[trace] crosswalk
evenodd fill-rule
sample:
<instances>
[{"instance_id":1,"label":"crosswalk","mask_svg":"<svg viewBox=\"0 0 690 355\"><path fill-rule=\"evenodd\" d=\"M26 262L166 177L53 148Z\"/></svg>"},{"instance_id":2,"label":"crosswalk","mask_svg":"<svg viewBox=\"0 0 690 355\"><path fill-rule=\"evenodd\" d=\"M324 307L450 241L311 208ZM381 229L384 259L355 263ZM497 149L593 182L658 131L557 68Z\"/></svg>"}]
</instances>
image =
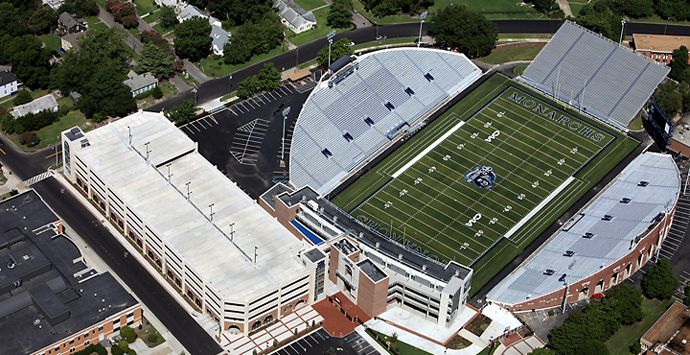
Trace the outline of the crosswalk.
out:
<instances>
[{"instance_id":1,"label":"crosswalk","mask_svg":"<svg viewBox=\"0 0 690 355\"><path fill-rule=\"evenodd\" d=\"M52 176L52 172L47 171L32 177L24 181L24 185L28 187L29 187L34 184L46 179Z\"/></svg>"}]
</instances>

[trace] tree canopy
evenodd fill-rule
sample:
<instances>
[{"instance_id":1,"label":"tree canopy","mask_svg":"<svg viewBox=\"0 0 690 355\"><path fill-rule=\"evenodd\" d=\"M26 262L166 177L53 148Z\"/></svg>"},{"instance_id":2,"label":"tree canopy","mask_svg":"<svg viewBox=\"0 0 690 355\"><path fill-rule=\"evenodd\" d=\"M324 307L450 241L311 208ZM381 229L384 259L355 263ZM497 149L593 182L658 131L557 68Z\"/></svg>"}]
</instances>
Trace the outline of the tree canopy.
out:
<instances>
[{"instance_id":1,"label":"tree canopy","mask_svg":"<svg viewBox=\"0 0 690 355\"><path fill-rule=\"evenodd\" d=\"M654 14L654 0L609 0L612 7L616 13L635 18L647 17Z\"/></svg>"},{"instance_id":2,"label":"tree canopy","mask_svg":"<svg viewBox=\"0 0 690 355\"><path fill-rule=\"evenodd\" d=\"M237 64L247 62L253 56L267 53L281 44L283 39L283 29L275 13L271 12L256 22L250 21L238 27L232 34L232 40L224 47L224 61L229 64Z\"/></svg>"},{"instance_id":3,"label":"tree canopy","mask_svg":"<svg viewBox=\"0 0 690 355\"><path fill-rule=\"evenodd\" d=\"M163 6L159 11L160 19L160 23L163 27L167 28L171 28L178 24L179 22L173 8L167 6Z\"/></svg>"},{"instance_id":4,"label":"tree canopy","mask_svg":"<svg viewBox=\"0 0 690 355\"><path fill-rule=\"evenodd\" d=\"M165 114L168 118L168 119L177 124L182 124L191 121L196 115L194 103L190 100L187 100L179 105L172 108L165 112Z\"/></svg>"},{"instance_id":5,"label":"tree canopy","mask_svg":"<svg viewBox=\"0 0 690 355\"><path fill-rule=\"evenodd\" d=\"M271 63L267 63L262 68L257 75L251 76L240 82L238 86L238 90L237 94L239 98L244 99L250 97L256 93L262 91L267 91L274 90L280 87L281 75L280 71Z\"/></svg>"},{"instance_id":6,"label":"tree canopy","mask_svg":"<svg viewBox=\"0 0 690 355\"><path fill-rule=\"evenodd\" d=\"M678 81L690 81L690 74L688 62L688 47L682 46L672 52L672 60L670 64L671 71L669 75L672 78Z\"/></svg>"},{"instance_id":7,"label":"tree canopy","mask_svg":"<svg viewBox=\"0 0 690 355\"><path fill-rule=\"evenodd\" d=\"M660 84L654 94L654 98L657 103L663 112L667 114L669 117L673 117L679 113L680 113L683 108L683 95L679 89L679 85L671 81L667 81L661 84Z\"/></svg>"},{"instance_id":8,"label":"tree canopy","mask_svg":"<svg viewBox=\"0 0 690 355\"><path fill-rule=\"evenodd\" d=\"M474 58L487 55L495 45L497 38L497 30L495 25L480 14L469 10L464 6L452 5L439 10L435 17L432 18L429 28L429 32L435 39L437 44L442 47L448 47L456 49L465 54L469 57Z\"/></svg>"},{"instance_id":9,"label":"tree canopy","mask_svg":"<svg viewBox=\"0 0 690 355\"><path fill-rule=\"evenodd\" d=\"M619 40L621 29L621 16L616 14L610 7L608 2L598 1L584 6L581 10L576 20L577 23L593 31L601 34L606 37L615 41Z\"/></svg>"},{"instance_id":10,"label":"tree canopy","mask_svg":"<svg viewBox=\"0 0 690 355\"><path fill-rule=\"evenodd\" d=\"M329 8L329 12L327 18L327 25L336 28L347 28L352 26L353 11L353 7L352 0L334 0Z\"/></svg>"},{"instance_id":11,"label":"tree canopy","mask_svg":"<svg viewBox=\"0 0 690 355\"><path fill-rule=\"evenodd\" d=\"M167 79L174 75L175 71L174 63L174 59L171 53L162 49L153 43L147 43L144 48L140 56L139 63L137 68L139 72L150 72L159 79Z\"/></svg>"},{"instance_id":12,"label":"tree canopy","mask_svg":"<svg viewBox=\"0 0 690 355\"><path fill-rule=\"evenodd\" d=\"M668 259L662 258L657 263L650 266L644 276L641 283L644 294L649 298L666 299L670 298L673 294L675 290L680 284L671 267L671 263Z\"/></svg>"},{"instance_id":13,"label":"tree canopy","mask_svg":"<svg viewBox=\"0 0 690 355\"><path fill-rule=\"evenodd\" d=\"M351 41L347 38L343 38L334 42L331 47L331 63L344 56L350 56L354 54L354 51L351 45ZM329 49L327 44L319 52L317 58L318 65L322 68L327 68L329 65L328 61L329 57Z\"/></svg>"},{"instance_id":14,"label":"tree canopy","mask_svg":"<svg viewBox=\"0 0 690 355\"><path fill-rule=\"evenodd\" d=\"M60 14L64 11L75 14L78 17L96 16L99 12L99 7L95 0L65 0L62 6L59 11Z\"/></svg>"},{"instance_id":15,"label":"tree canopy","mask_svg":"<svg viewBox=\"0 0 690 355\"><path fill-rule=\"evenodd\" d=\"M394 15L399 13L412 14L418 14L434 4L434 0L361 0L367 10L372 11L376 16L381 17L389 15Z\"/></svg>"},{"instance_id":16,"label":"tree canopy","mask_svg":"<svg viewBox=\"0 0 690 355\"><path fill-rule=\"evenodd\" d=\"M211 51L211 40L210 36L211 30L211 26L206 18L195 17L175 26L174 32L175 36L174 46L177 54L182 58L186 58L192 61L197 61L208 56Z\"/></svg>"},{"instance_id":17,"label":"tree canopy","mask_svg":"<svg viewBox=\"0 0 690 355\"><path fill-rule=\"evenodd\" d=\"M274 12L272 8L273 1L269 0L254 0L250 1L244 0L191 0L190 3L199 7L208 9L213 15L232 26L236 26L241 25L247 22L252 22L257 23L266 15Z\"/></svg>"}]
</instances>

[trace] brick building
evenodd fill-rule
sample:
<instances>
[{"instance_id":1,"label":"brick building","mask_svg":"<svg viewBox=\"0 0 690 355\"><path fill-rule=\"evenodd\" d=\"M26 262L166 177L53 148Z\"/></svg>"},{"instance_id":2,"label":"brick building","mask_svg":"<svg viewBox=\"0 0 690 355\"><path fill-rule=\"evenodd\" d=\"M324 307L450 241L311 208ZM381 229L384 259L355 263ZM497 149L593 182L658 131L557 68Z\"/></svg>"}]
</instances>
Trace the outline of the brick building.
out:
<instances>
[{"instance_id":1,"label":"brick building","mask_svg":"<svg viewBox=\"0 0 690 355\"><path fill-rule=\"evenodd\" d=\"M682 46L690 49L690 36L655 35L651 34L637 34L633 34L633 40L636 53L643 55L659 63L667 65L671 63L672 57L672 52Z\"/></svg>"},{"instance_id":2,"label":"brick building","mask_svg":"<svg viewBox=\"0 0 690 355\"><path fill-rule=\"evenodd\" d=\"M69 354L118 334L122 325L135 326L141 323L142 311L140 304L108 273L99 273L87 265L79 249L68 237L62 234L62 227L58 218L34 191L29 191L0 203L0 307L0 333L4 336L0 346L1 354L39 354L44 355Z\"/></svg>"}]
</instances>

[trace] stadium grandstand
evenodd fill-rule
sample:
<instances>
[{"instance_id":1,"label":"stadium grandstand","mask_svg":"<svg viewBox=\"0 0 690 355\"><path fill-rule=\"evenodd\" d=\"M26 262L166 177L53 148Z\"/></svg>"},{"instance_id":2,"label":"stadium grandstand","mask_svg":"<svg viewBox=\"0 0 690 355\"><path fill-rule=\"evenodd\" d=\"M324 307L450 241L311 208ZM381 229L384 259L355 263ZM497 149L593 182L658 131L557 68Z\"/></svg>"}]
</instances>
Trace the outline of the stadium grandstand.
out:
<instances>
[{"instance_id":1,"label":"stadium grandstand","mask_svg":"<svg viewBox=\"0 0 690 355\"><path fill-rule=\"evenodd\" d=\"M628 278L654 256L667 234L673 217L681 184L678 169L671 155L647 152L633 160L603 191L582 210L563 225L561 229L515 270L490 291L487 296L488 301L501 304L513 311L527 311L556 307L587 298L604 291Z\"/></svg>"},{"instance_id":2,"label":"stadium grandstand","mask_svg":"<svg viewBox=\"0 0 690 355\"><path fill-rule=\"evenodd\" d=\"M247 333L279 318L295 309L311 303L314 277L298 258L303 246L296 239L238 187L198 153L195 143L179 130L160 113L139 112L84 134L78 127L62 133L64 174L147 259L195 307L232 333Z\"/></svg>"},{"instance_id":3,"label":"stadium grandstand","mask_svg":"<svg viewBox=\"0 0 690 355\"><path fill-rule=\"evenodd\" d=\"M482 71L462 54L433 49L415 48L399 48L379 51L364 55L339 66L337 71L323 78L310 95L303 107L293 133L289 166L291 183L298 188L309 186L321 195L326 194L334 189L357 167L366 163L405 132L413 128L427 116L481 77Z\"/></svg>"},{"instance_id":4,"label":"stadium grandstand","mask_svg":"<svg viewBox=\"0 0 690 355\"><path fill-rule=\"evenodd\" d=\"M640 111L652 94L659 83L664 80L670 69L632 51L609 39L569 21L565 21L550 41L541 51L519 79L526 84L599 119L623 131Z\"/></svg>"}]
</instances>

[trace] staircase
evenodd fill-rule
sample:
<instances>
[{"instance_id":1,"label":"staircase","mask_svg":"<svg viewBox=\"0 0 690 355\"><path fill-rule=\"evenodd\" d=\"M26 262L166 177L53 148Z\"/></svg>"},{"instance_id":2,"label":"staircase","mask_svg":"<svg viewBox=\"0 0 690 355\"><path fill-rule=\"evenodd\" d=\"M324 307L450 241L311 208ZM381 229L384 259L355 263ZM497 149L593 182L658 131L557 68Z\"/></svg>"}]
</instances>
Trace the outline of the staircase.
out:
<instances>
[{"instance_id":1,"label":"staircase","mask_svg":"<svg viewBox=\"0 0 690 355\"><path fill-rule=\"evenodd\" d=\"M683 240L690 221L690 187L686 187L688 176L688 169L684 167L678 166L681 170L681 191L677 205L675 215L668 235L662 244L659 256L666 258L671 260L675 254L679 246Z\"/></svg>"}]
</instances>

